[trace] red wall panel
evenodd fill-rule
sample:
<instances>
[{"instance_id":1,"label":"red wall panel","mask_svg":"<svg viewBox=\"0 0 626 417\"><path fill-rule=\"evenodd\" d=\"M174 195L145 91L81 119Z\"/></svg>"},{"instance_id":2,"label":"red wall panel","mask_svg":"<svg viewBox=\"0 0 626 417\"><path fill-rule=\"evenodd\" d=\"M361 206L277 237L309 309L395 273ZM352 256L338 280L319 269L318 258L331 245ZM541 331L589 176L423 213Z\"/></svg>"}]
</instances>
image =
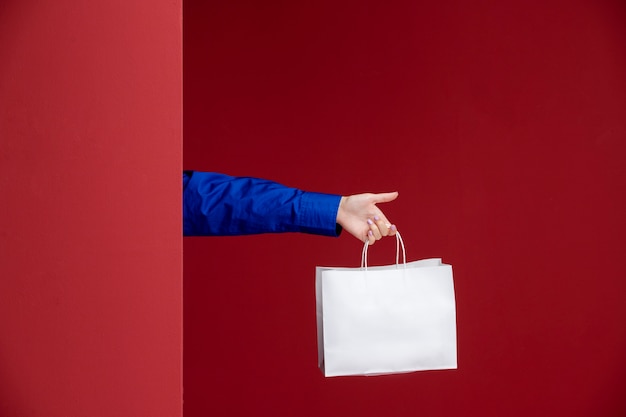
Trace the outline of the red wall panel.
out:
<instances>
[{"instance_id":1,"label":"red wall panel","mask_svg":"<svg viewBox=\"0 0 626 417\"><path fill-rule=\"evenodd\" d=\"M180 1L45 1L32 2L4 1L0 6L0 331L0 416L180 416L182 412L182 316L180 190L182 128L182 6Z\"/></svg>"},{"instance_id":2,"label":"red wall panel","mask_svg":"<svg viewBox=\"0 0 626 417\"><path fill-rule=\"evenodd\" d=\"M185 119L184 168L265 177L309 190L342 193L398 190L401 196L385 210L403 233L411 259L441 256L454 267L457 296L459 370L366 378L323 378L316 365L314 265L358 265L361 245L349 235L336 239L299 235L185 239L185 415L258 415L527 416L531 415L606 416L626 415L626 319L624 253L626 249L626 77L626 9L618 2L406 2L203 2L185 1ZM393 243L382 241L370 254L377 264L393 260Z\"/></svg>"}]
</instances>

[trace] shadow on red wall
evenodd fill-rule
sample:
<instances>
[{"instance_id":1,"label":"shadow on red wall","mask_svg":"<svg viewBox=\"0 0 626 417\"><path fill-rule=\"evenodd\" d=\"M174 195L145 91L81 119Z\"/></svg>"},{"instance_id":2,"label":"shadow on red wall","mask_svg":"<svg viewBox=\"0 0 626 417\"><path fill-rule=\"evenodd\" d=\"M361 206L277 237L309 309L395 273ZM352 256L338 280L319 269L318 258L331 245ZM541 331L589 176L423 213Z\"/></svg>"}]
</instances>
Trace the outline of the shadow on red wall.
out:
<instances>
[{"instance_id":1,"label":"shadow on red wall","mask_svg":"<svg viewBox=\"0 0 626 417\"><path fill-rule=\"evenodd\" d=\"M600 416L625 414L626 327L625 272L620 262L626 249L626 172L623 161L626 150L626 36L624 8L615 2L569 2L566 7L540 2L391 2L185 2L184 168L264 177L309 190L341 193L399 190L400 198L385 210L404 234L410 259L440 256L454 267L457 296L459 370L366 378L324 379L316 366L314 265L358 265L361 244L346 235L336 240L302 235L185 239L185 415L291 415L306 416L357 415L518 416L539 415ZM391 261L393 243L382 242L373 251L374 263Z\"/></svg>"}]
</instances>

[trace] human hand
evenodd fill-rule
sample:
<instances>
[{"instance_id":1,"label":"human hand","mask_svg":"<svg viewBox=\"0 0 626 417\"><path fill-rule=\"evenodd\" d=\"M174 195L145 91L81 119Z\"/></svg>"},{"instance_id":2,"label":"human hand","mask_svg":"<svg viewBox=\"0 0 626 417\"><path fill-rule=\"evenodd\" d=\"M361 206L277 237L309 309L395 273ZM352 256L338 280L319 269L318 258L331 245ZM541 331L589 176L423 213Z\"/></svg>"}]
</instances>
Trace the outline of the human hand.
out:
<instances>
[{"instance_id":1,"label":"human hand","mask_svg":"<svg viewBox=\"0 0 626 417\"><path fill-rule=\"evenodd\" d=\"M394 201L398 196L397 192L375 194L369 193L346 196L342 197L340 203L337 216L337 222L344 229L362 242L369 241L370 246L384 236L393 236L397 231L396 226L391 224L376 204Z\"/></svg>"}]
</instances>

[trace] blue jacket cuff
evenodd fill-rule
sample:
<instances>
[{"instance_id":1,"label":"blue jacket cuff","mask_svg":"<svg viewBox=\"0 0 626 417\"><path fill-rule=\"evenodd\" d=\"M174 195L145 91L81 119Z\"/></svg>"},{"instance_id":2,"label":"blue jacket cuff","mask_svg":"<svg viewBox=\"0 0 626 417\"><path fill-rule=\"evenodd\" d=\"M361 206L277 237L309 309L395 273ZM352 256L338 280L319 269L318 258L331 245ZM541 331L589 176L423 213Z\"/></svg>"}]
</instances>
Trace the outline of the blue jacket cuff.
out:
<instances>
[{"instance_id":1,"label":"blue jacket cuff","mask_svg":"<svg viewBox=\"0 0 626 417\"><path fill-rule=\"evenodd\" d=\"M300 223L299 226L302 232L328 236L335 237L339 236L342 230L341 226L336 223L337 215L339 206L342 196L336 195L312 192L303 192L300 203L302 216L299 216Z\"/></svg>"}]
</instances>

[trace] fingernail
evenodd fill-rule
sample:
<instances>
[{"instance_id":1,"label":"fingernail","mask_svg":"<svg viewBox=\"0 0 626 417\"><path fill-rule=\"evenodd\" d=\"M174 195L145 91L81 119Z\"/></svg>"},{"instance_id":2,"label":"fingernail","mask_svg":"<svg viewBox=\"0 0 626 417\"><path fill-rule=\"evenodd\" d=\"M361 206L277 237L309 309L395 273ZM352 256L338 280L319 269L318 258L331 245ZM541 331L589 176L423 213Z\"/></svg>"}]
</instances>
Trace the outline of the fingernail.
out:
<instances>
[{"instance_id":1,"label":"fingernail","mask_svg":"<svg viewBox=\"0 0 626 417\"><path fill-rule=\"evenodd\" d=\"M376 221L380 220L379 216L374 216L374 220Z\"/></svg>"},{"instance_id":2,"label":"fingernail","mask_svg":"<svg viewBox=\"0 0 626 417\"><path fill-rule=\"evenodd\" d=\"M368 219L367 222L369 225L372 225L373 223L371 219ZM371 231L370 232L371 234Z\"/></svg>"},{"instance_id":3,"label":"fingernail","mask_svg":"<svg viewBox=\"0 0 626 417\"><path fill-rule=\"evenodd\" d=\"M391 228L392 230L396 230L397 229L395 225L392 225Z\"/></svg>"},{"instance_id":4,"label":"fingernail","mask_svg":"<svg viewBox=\"0 0 626 417\"><path fill-rule=\"evenodd\" d=\"M368 235L371 236L373 236L373 232L370 230L369 232L368 230Z\"/></svg>"}]
</instances>

